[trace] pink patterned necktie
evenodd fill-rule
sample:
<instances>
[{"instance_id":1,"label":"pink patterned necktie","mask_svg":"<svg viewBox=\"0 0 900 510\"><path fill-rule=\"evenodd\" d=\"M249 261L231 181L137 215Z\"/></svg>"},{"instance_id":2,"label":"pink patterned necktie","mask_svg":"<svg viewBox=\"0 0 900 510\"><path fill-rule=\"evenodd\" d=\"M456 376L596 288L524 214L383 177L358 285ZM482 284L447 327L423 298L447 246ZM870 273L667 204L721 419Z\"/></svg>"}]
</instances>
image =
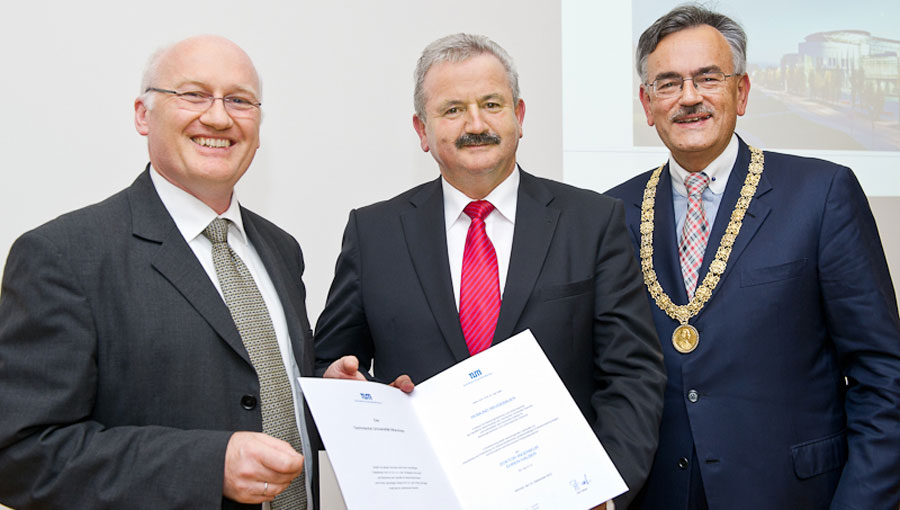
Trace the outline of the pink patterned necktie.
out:
<instances>
[{"instance_id":1,"label":"pink patterned necktie","mask_svg":"<svg viewBox=\"0 0 900 510\"><path fill-rule=\"evenodd\" d=\"M702 263L704 253L709 235L709 227L704 212L702 200L702 194L709 184L709 177L701 172L691 174L684 180L688 195L688 206L679 248L682 273L689 300L693 298L698 281L698 273Z\"/></svg>"},{"instance_id":2,"label":"pink patterned necktie","mask_svg":"<svg viewBox=\"0 0 900 510\"><path fill-rule=\"evenodd\" d=\"M490 202L481 200L470 202L463 211L471 218L465 244L461 276L459 313L461 326L470 354L474 355L489 347L493 338L501 303L497 257L494 247L486 233L484 220L495 208Z\"/></svg>"}]
</instances>

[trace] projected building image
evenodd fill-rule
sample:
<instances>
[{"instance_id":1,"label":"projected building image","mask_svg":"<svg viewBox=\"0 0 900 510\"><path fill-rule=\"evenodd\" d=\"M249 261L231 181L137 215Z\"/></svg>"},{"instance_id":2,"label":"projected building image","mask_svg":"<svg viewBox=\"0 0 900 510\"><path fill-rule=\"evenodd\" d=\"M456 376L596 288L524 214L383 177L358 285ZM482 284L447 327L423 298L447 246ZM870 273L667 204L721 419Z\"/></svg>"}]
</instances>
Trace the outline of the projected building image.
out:
<instances>
[{"instance_id":1,"label":"projected building image","mask_svg":"<svg viewBox=\"0 0 900 510\"><path fill-rule=\"evenodd\" d=\"M836 150L900 151L900 30L893 34L881 34L859 29L844 29L813 32L804 36L799 33L771 33L755 25L746 27L751 42L748 51L748 69L751 83L750 106L746 115L739 120L738 131L748 142L771 148ZM634 146L659 146L660 142L653 129L648 127L637 96L637 79L635 79L634 112ZM775 51L763 56L754 52L754 42L763 37L769 39L769 45L782 48L780 58ZM635 10L641 2L635 1Z\"/></svg>"}]
</instances>

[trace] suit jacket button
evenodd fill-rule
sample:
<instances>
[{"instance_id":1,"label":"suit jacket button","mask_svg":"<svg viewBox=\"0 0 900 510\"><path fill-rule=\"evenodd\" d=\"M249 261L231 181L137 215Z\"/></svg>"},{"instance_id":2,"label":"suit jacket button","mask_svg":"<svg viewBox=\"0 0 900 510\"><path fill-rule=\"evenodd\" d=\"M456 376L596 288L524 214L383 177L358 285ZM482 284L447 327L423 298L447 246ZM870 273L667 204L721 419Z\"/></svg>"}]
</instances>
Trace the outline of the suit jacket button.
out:
<instances>
[{"instance_id":1,"label":"suit jacket button","mask_svg":"<svg viewBox=\"0 0 900 510\"><path fill-rule=\"evenodd\" d=\"M688 468L689 462L687 458L683 457L677 461L677 466L683 470Z\"/></svg>"},{"instance_id":2,"label":"suit jacket button","mask_svg":"<svg viewBox=\"0 0 900 510\"><path fill-rule=\"evenodd\" d=\"M244 395L241 399L241 405L244 409L248 410L252 410L256 408L257 404L257 398L251 395Z\"/></svg>"},{"instance_id":3,"label":"suit jacket button","mask_svg":"<svg viewBox=\"0 0 900 510\"><path fill-rule=\"evenodd\" d=\"M689 391L687 396L689 401L692 403L696 403L699 399L699 393L694 389L689 390Z\"/></svg>"}]
</instances>

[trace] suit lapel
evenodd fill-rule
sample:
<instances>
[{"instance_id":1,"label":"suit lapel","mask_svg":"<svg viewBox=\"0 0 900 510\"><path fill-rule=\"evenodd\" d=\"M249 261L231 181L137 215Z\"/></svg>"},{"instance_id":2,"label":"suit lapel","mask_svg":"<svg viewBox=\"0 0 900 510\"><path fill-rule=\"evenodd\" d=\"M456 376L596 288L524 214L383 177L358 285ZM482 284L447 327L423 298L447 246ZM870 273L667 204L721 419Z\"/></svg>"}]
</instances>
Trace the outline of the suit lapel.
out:
<instances>
[{"instance_id":1,"label":"suit lapel","mask_svg":"<svg viewBox=\"0 0 900 510\"><path fill-rule=\"evenodd\" d=\"M152 264L184 297L237 354L250 363L249 357L227 307L193 252L186 242L157 194L149 177L149 166L128 190L128 197L131 209L134 236L147 242L160 244L152 260Z\"/></svg>"},{"instance_id":2,"label":"suit lapel","mask_svg":"<svg viewBox=\"0 0 900 510\"><path fill-rule=\"evenodd\" d=\"M517 196L516 217L510 261L501 307L493 343L493 345L511 336L533 290L551 243L558 219L559 211L549 206L554 198L551 192L534 177L520 169L520 182Z\"/></svg>"},{"instance_id":3,"label":"suit lapel","mask_svg":"<svg viewBox=\"0 0 900 510\"><path fill-rule=\"evenodd\" d=\"M678 248L679 234L676 230L676 224L674 212L673 191L671 175L667 164L660 176L660 181L657 188L654 216L653 264L659 281L663 289L675 304L687 304L687 295L681 270ZM640 231L636 234L640 240Z\"/></svg>"},{"instance_id":4,"label":"suit lapel","mask_svg":"<svg viewBox=\"0 0 900 510\"><path fill-rule=\"evenodd\" d=\"M730 219L748 171L750 156L749 148L743 140L739 138L739 150L738 157L730 174L723 197L720 203L713 228L708 242L699 274L701 278L705 276L720 244L721 238L725 231ZM770 206L758 199L769 192L772 188L764 170L753 199L743 220L740 232L732 248L725 271L710 300L713 300L718 292L722 287L725 279L729 277L741 254L755 235L771 210ZM703 307L697 316L701 315L707 307Z\"/></svg>"},{"instance_id":5,"label":"suit lapel","mask_svg":"<svg viewBox=\"0 0 900 510\"><path fill-rule=\"evenodd\" d=\"M277 254L275 248L268 239L261 235L251 215L242 206L242 220L249 240L258 254L279 297L285 317L296 363L302 369L303 373L308 373L305 367L314 365L314 360L307 359L299 347L303 345L308 332L304 325L305 321L298 315L297 310L305 310L304 296L296 294L297 283L296 278L292 277L281 259Z\"/></svg>"},{"instance_id":6,"label":"suit lapel","mask_svg":"<svg viewBox=\"0 0 900 510\"><path fill-rule=\"evenodd\" d=\"M408 252L429 306L445 340L457 360L460 361L469 357L469 352L461 328L452 287L446 238L441 181L438 179L426 185L409 200L413 208L401 214L400 218L407 246Z\"/></svg>"}]
</instances>

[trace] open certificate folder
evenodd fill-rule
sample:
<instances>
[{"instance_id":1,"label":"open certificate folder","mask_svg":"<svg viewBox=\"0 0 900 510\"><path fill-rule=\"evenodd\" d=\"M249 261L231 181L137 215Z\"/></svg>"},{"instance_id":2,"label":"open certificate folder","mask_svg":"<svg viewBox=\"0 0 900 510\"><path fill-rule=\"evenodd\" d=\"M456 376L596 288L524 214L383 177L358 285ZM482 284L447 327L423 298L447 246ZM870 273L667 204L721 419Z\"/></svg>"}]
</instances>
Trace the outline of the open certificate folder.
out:
<instances>
[{"instance_id":1,"label":"open certificate folder","mask_svg":"<svg viewBox=\"0 0 900 510\"><path fill-rule=\"evenodd\" d=\"M411 395L382 384L358 381L300 378L301 387L323 439L348 510L379 509L487 509L547 510L592 508L628 490L626 485L529 330L525 331L472 357L417 385Z\"/></svg>"}]
</instances>

